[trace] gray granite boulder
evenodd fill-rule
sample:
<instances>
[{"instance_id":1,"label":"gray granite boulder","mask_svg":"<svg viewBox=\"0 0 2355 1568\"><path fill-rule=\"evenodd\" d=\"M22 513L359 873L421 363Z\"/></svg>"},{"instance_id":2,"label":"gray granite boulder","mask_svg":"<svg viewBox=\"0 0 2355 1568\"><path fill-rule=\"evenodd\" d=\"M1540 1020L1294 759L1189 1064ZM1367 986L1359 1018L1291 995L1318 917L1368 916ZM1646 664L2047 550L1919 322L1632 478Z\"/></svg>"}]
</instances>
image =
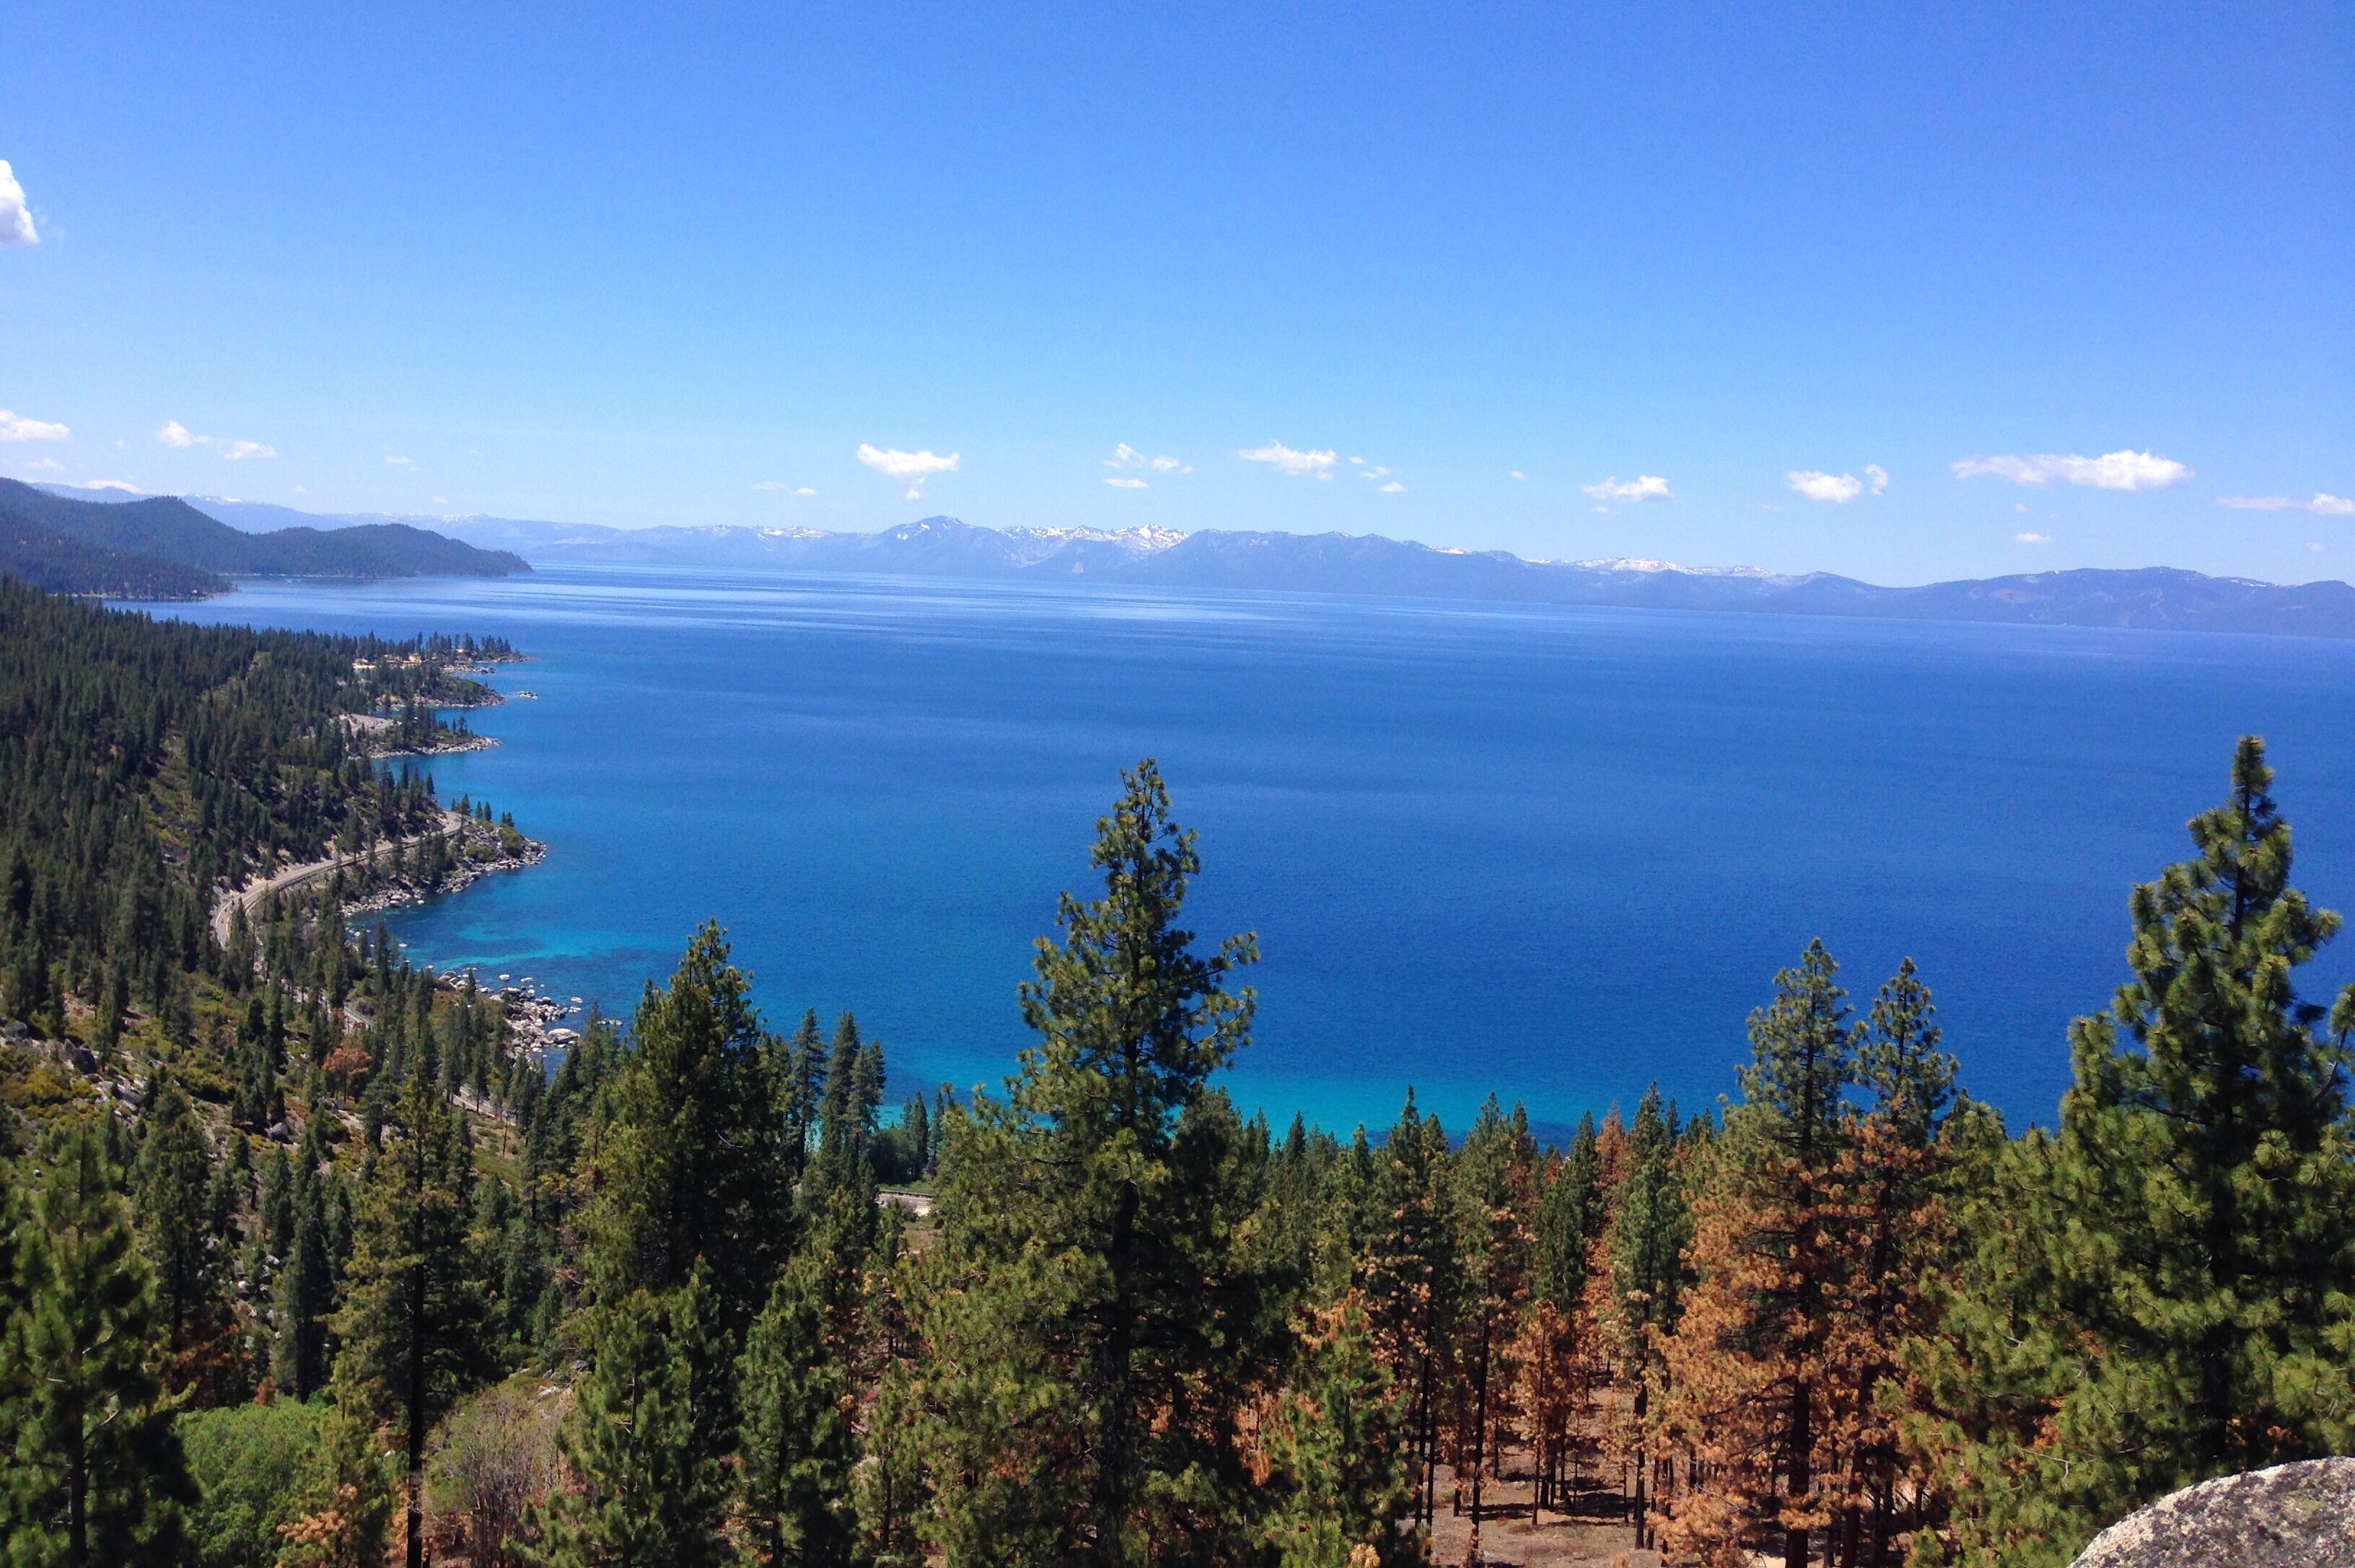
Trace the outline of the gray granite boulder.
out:
<instances>
[{"instance_id":1,"label":"gray granite boulder","mask_svg":"<svg viewBox=\"0 0 2355 1568\"><path fill-rule=\"evenodd\" d=\"M2170 1495L2103 1531L2077 1559L2073 1568L2355 1568L2355 1458L2331 1458L2290 1464L2209 1481Z\"/></svg>"}]
</instances>

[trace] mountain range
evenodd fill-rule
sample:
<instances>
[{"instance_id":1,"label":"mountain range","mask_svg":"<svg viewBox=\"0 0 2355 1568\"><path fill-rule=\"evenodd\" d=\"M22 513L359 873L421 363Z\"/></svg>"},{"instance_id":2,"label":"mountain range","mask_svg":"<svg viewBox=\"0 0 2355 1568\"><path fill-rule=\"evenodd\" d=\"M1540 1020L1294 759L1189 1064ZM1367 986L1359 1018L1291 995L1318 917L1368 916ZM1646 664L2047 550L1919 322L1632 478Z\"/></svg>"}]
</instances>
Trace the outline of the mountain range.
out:
<instances>
[{"instance_id":1,"label":"mountain range","mask_svg":"<svg viewBox=\"0 0 2355 1568\"><path fill-rule=\"evenodd\" d=\"M1696 568L1649 560L1544 560L1368 536L1217 530L982 528L938 516L871 534L791 528L664 526L634 528L467 516L342 515L325 518L263 503L191 496L188 505L233 528L250 530L327 527L330 538L365 528L423 528L533 564L933 576L1678 609L2355 637L2355 588L2332 580L2289 586L2169 568L2075 570L1886 587L1828 572L1781 574L1754 568Z\"/></svg>"},{"instance_id":2,"label":"mountain range","mask_svg":"<svg viewBox=\"0 0 2355 1568\"><path fill-rule=\"evenodd\" d=\"M232 576L378 578L430 575L497 576L531 570L523 558L506 551L484 549L405 521L376 520L324 528L315 525L336 520L304 517L298 525L258 532L232 527L177 496L98 500L0 478L0 570L51 592L147 599L187 599L230 591Z\"/></svg>"}]
</instances>

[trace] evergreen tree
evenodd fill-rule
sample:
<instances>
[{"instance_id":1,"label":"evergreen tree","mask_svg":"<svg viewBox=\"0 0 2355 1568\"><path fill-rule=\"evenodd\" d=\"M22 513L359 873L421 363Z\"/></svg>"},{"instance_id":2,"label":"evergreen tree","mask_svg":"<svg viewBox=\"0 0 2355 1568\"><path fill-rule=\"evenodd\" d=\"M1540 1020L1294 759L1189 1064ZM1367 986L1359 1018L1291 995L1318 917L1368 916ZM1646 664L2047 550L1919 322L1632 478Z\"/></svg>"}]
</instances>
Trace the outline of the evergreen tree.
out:
<instances>
[{"instance_id":1,"label":"evergreen tree","mask_svg":"<svg viewBox=\"0 0 2355 1568\"><path fill-rule=\"evenodd\" d=\"M1463 1286L1457 1231L1450 1222L1452 1200L1447 1189L1446 1139L1437 1117L1419 1115L1411 1087L1401 1115L1377 1159L1369 1244L1363 1271L1375 1345L1404 1397L1418 1464L1414 1494L1417 1520L1431 1522L1440 1452L1440 1417L1453 1331Z\"/></svg>"},{"instance_id":2,"label":"evergreen tree","mask_svg":"<svg viewBox=\"0 0 2355 1568\"><path fill-rule=\"evenodd\" d=\"M985 1097L951 1118L941 1201L942 1237L918 1298L919 1328L935 1368L925 1433L936 1501L927 1526L950 1563L1151 1563L1210 1560L1253 1532L1254 1499L1236 1430L1241 1403L1269 1380L1281 1349L1281 1294L1239 1243L1244 1221L1257 1209L1263 1161L1247 1158L1242 1125L1207 1079L1247 1040L1252 997L1224 988L1231 971L1255 955L1251 937L1233 937L1206 955L1178 923L1188 880L1199 869L1191 835L1173 823L1159 773L1149 761L1132 772L1092 852L1106 884L1101 900L1061 899L1060 943L1042 938L1021 1006L1036 1034L1003 1104Z\"/></svg>"},{"instance_id":3,"label":"evergreen tree","mask_svg":"<svg viewBox=\"0 0 2355 1568\"><path fill-rule=\"evenodd\" d=\"M1633 1125L1622 1131L1614 1113L1597 1132L1597 1164L1620 1169L1602 1249L1607 1270L1594 1282L1604 1304L1596 1315L1607 1338L1625 1403L1618 1446L1630 1461L1636 1480L1636 1521L1639 1543L1649 1536L1648 1501L1656 1452L1650 1437L1654 1410L1670 1378L1664 1357L1681 1321L1688 1279L1684 1255L1693 1227L1685 1173L1680 1168L1672 1115L1654 1085L1640 1101Z\"/></svg>"},{"instance_id":4,"label":"evergreen tree","mask_svg":"<svg viewBox=\"0 0 2355 1568\"><path fill-rule=\"evenodd\" d=\"M272 1371L278 1387L298 1398L308 1398L325 1386L328 1369L328 1318L334 1308L334 1269L327 1228L328 1194L307 1149L295 1173L293 1206L295 1217L292 1244L277 1278Z\"/></svg>"},{"instance_id":5,"label":"evergreen tree","mask_svg":"<svg viewBox=\"0 0 2355 1568\"><path fill-rule=\"evenodd\" d=\"M1787 1568L1807 1568L1814 1533L1832 1518L1837 1477L1825 1475L1836 1389L1829 1360L1836 1316L1850 1281L1842 1162L1854 1130L1845 1089L1855 1081L1857 1038L1832 958L1817 940L1796 966L1777 974L1775 1001L1751 1016L1753 1062L1741 1072L1744 1102L1728 1113L1726 1133L1697 1196L1693 1255L1700 1276L1668 1367L1674 1400L1668 1425L1713 1473L1712 1487L1675 1501L1663 1539L1674 1549L1723 1552L1754 1538L1776 1540Z\"/></svg>"},{"instance_id":6,"label":"evergreen tree","mask_svg":"<svg viewBox=\"0 0 2355 1568\"><path fill-rule=\"evenodd\" d=\"M1455 1221L1463 1237L1458 1248L1465 1268L1455 1458L1459 1480L1469 1478L1474 1525L1470 1552L1477 1552L1486 1481L1498 1469L1500 1449L1512 1430L1522 1315L1527 1304L1532 1243L1528 1219L1534 1208L1534 1144L1527 1133L1525 1115L1508 1123L1491 1094L1479 1114L1456 1161Z\"/></svg>"},{"instance_id":7,"label":"evergreen tree","mask_svg":"<svg viewBox=\"0 0 2355 1568\"><path fill-rule=\"evenodd\" d=\"M271 1255L282 1261L291 1250L294 1223L293 1164L283 1146L273 1145L261 1170L257 1212L257 1236Z\"/></svg>"},{"instance_id":8,"label":"evergreen tree","mask_svg":"<svg viewBox=\"0 0 2355 1568\"><path fill-rule=\"evenodd\" d=\"M787 1157L796 1175L807 1161L811 1138L819 1125L823 1100L825 1043L815 1009L808 1009L791 1040L783 1047L779 1075L782 1115L786 1130Z\"/></svg>"},{"instance_id":9,"label":"evergreen tree","mask_svg":"<svg viewBox=\"0 0 2355 1568\"><path fill-rule=\"evenodd\" d=\"M846 1378L827 1339L827 1322L818 1253L808 1250L788 1265L751 1331L739 1369L741 1454L738 1467L738 1509L756 1562L777 1568L846 1568L854 1560L850 1483L856 1452L847 1413Z\"/></svg>"},{"instance_id":10,"label":"evergreen tree","mask_svg":"<svg viewBox=\"0 0 2355 1568\"><path fill-rule=\"evenodd\" d=\"M1845 1174L1852 1277L1827 1359L1846 1386L1831 1392L1831 1413L1841 1467L1841 1496L1829 1553L1855 1568L1882 1568L1895 1560L1898 1535L1919 1526L1937 1507L1937 1489L1901 1435L1900 1424L1922 1393L1902 1366L1905 1347L1934 1329L1934 1310L1921 1285L1925 1273L1953 1265L1954 1225L1946 1192L1958 1164L1994 1129L1978 1107L1957 1096L1955 1060L1942 1050L1931 996L1909 957L1878 995L1857 1049L1857 1081L1869 1096L1857 1120Z\"/></svg>"},{"instance_id":11,"label":"evergreen tree","mask_svg":"<svg viewBox=\"0 0 2355 1568\"><path fill-rule=\"evenodd\" d=\"M336 1362L340 1399L364 1416L400 1424L406 1452L407 1551L410 1568L421 1568L422 1547L421 1492L426 1435L453 1402L489 1371L487 1303L468 1230L472 1203L472 1149L464 1121L434 1088L430 1042L425 1059L406 1077L392 1135L370 1163L358 1205L345 1305L334 1323L343 1346Z\"/></svg>"},{"instance_id":12,"label":"evergreen tree","mask_svg":"<svg viewBox=\"0 0 2355 1568\"><path fill-rule=\"evenodd\" d=\"M290 1521L281 1528L286 1544L277 1559L278 1568L380 1568L395 1499L394 1459L383 1452L371 1422L339 1405L329 1407L320 1418L317 1437L291 1480Z\"/></svg>"},{"instance_id":13,"label":"evergreen tree","mask_svg":"<svg viewBox=\"0 0 2355 1568\"><path fill-rule=\"evenodd\" d=\"M1307 1342L1297 1372L1277 1402L1263 1439L1274 1498L1264 1530L1277 1568L1386 1568L1423 1560L1417 1537L1400 1534L1394 1523L1410 1505L1410 1459L1401 1442L1405 1424L1390 1378L1371 1349L1371 1332L1361 1304L1353 1293L1327 1313Z\"/></svg>"},{"instance_id":14,"label":"evergreen tree","mask_svg":"<svg viewBox=\"0 0 2355 1568\"><path fill-rule=\"evenodd\" d=\"M176 1563L183 1549L183 1509L194 1499L155 1368L167 1350L155 1313L153 1273L141 1251L95 1119L82 1115L50 1134L41 1151L42 1174L16 1233L16 1273L8 1292L16 1307L0 1358L0 1533L12 1562L74 1567Z\"/></svg>"},{"instance_id":15,"label":"evergreen tree","mask_svg":"<svg viewBox=\"0 0 2355 1568\"><path fill-rule=\"evenodd\" d=\"M1573 1311L1583 1296L1591 1253L1601 1236L1606 1210L1595 1123L1591 1111L1582 1116L1558 1169L1543 1186L1534 1221L1534 1287L1540 1296L1564 1314Z\"/></svg>"},{"instance_id":16,"label":"evergreen tree","mask_svg":"<svg viewBox=\"0 0 2355 1568\"><path fill-rule=\"evenodd\" d=\"M2350 1449L2355 1435L2348 1353L2355 1344L2355 1169L2342 1074L2355 993L2343 993L2329 1018L2296 994L2292 974L2339 930L2338 914L2313 907L2290 884L2291 835L2275 803L2262 741L2239 742L2227 800L2189 824L2197 856L2134 890L2127 959L2136 977L2118 989L2109 1015L2072 1025L2073 1086L2062 1098L2057 1135L2035 1130L2005 1150L1990 1191L1969 1213L1978 1243L1955 1294L1945 1353L1930 1360L1945 1419L1927 1430L1957 1491L1951 1552L1972 1563L2062 1563L2099 1528L2151 1499L2207 1477Z\"/></svg>"},{"instance_id":17,"label":"evergreen tree","mask_svg":"<svg viewBox=\"0 0 2355 1568\"><path fill-rule=\"evenodd\" d=\"M721 1531L728 1498L727 1470L709 1434L735 1424L697 1403L697 1364L712 1357L709 1327L719 1316L699 1267L687 1286L664 1296L642 1289L598 1307L590 1371L575 1390L576 1403L559 1434L559 1445L578 1484L556 1495L535 1517L544 1544L535 1555L551 1568L719 1568L730 1557Z\"/></svg>"},{"instance_id":18,"label":"evergreen tree","mask_svg":"<svg viewBox=\"0 0 2355 1568\"><path fill-rule=\"evenodd\" d=\"M847 1011L839 1018L828 1054L824 1093L819 1104L819 1145L804 1193L805 1207L820 1211L837 1189L870 1189L876 1180L870 1147L876 1132L875 1113L880 1102L882 1072L879 1045L861 1038L853 1016Z\"/></svg>"},{"instance_id":19,"label":"evergreen tree","mask_svg":"<svg viewBox=\"0 0 2355 1568\"><path fill-rule=\"evenodd\" d=\"M143 1239L155 1273L157 1313L169 1355L165 1382L175 1391L195 1387L218 1397L229 1394L235 1339L223 1274L228 1252L212 1215L212 1177L206 1135L179 1083L166 1078L147 1100L147 1130L138 1167L137 1200Z\"/></svg>"},{"instance_id":20,"label":"evergreen tree","mask_svg":"<svg viewBox=\"0 0 2355 1568\"><path fill-rule=\"evenodd\" d=\"M666 1294L684 1286L699 1263L706 1268L720 1334L713 1342L723 1360L698 1375L710 1377L732 1359L791 1245L791 1172L769 1048L749 998L749 982L729 961L729 945L717 924L708 924L696 934L666 989L647 988L633 1026L634 1042L604 1093L605 1126L594 1163L602 1188L585 1221L591 1239L591 1270L600 1299L618 1300L639 1289Z\"/></svg>"}]
</instances>

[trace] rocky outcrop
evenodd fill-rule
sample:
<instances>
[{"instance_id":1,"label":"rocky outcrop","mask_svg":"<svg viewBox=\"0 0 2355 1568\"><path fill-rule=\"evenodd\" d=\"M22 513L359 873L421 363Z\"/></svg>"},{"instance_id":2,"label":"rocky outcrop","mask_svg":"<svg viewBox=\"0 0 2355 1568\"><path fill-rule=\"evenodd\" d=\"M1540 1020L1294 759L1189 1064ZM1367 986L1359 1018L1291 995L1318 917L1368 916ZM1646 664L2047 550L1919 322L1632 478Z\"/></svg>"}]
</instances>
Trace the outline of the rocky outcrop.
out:
<instances>
[{"instance_id":1,"label":"rocky outcrop","mask_svg":"<svg viewBox=\"0 0 2355 1568\"><path fill-rule=\"evenodd\" d=\"M2331 1458L2291 1464L2209 1481L2171 1495L2114 1525L2096 1538L2076 1560L2073 1568L2355 1568L2355 1458Z\"/></svg>"}]
</instances>

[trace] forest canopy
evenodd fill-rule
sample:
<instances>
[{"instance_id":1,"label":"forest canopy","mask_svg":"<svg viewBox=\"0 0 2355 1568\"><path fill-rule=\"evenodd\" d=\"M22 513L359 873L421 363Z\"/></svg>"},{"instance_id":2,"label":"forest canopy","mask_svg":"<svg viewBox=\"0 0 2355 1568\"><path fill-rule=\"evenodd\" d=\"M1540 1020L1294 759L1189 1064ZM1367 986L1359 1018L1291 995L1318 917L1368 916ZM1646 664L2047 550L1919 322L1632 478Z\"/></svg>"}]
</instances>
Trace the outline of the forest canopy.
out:
<instances>
[{"instance_id":1,"label":"forest canopy","mask_svg":"<svg viewBox=\"0 0 2355 1568\"><path fill-rule=\"evenodd\" d=\"M1014 997L1031 1041L997 1093L890 1094L884 1047L853 1018L766 1019L716 922L692 933L672 975L543 1062L512 997L418 967L347 905L488 807L442 805L366 751L346 717L467 699L461 665L505 647L183 627L0 587L0 1016L1 1534L24 1563L643 1563L1385 1565L1529 1518L1605 1522L1680 1563L2064 1564L2101 1526L2179 1486L2355 1442L2355 1173L2342 1070L2355 999L2310 1000L2296 980L2339 923L2302 896L2262 742L2244 739L2187 853L2128 900L2128 983L2069 1031L2072 1083L2051 1123L2014 1134L1967 1092L1916 966L1855 983L1819 942L1762 983L1723 1101L1702 1109L1649 1093L1548 1144L1503 1094L1452 1129L1405 1096L1389 1128L1275 1127L1231 1103L1220 1073L1251 1046L1252 936L1198 936L1184 912L1204 860L1154 762L1130 770ZM215 925L225 891L336 848L336 873Z\"/></svg>"}]
</instances>

